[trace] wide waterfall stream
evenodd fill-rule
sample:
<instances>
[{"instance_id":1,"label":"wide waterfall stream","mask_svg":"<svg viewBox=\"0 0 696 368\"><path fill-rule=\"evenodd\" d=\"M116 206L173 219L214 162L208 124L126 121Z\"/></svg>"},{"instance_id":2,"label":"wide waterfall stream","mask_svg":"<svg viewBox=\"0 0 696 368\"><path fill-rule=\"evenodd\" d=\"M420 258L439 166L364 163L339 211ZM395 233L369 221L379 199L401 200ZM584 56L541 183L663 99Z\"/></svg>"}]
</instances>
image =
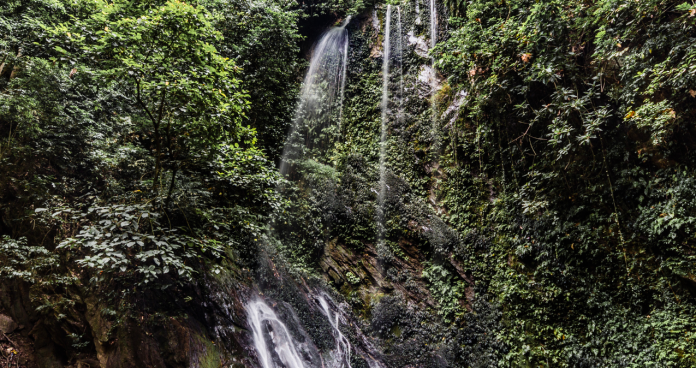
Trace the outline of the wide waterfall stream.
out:
<instances>
[{"instance_id":1,"label":"wide waterfall stream","mask_svg":"<svg viewBox=\"0 0 696 368\"><path fill-rule=\"evenodd\" d=\"M290 161L299 158L305 148L314 148L323 144L323 131L331 129L333 125L339 126L343 117L343 97L345 88L349 39L346 27L352 18L348 16L341 26L333 28L326 32L314 49L309 68L304 80L294 118L284 149L280 170L283 175L288 173Z\"/></svg>"}]
</instances>

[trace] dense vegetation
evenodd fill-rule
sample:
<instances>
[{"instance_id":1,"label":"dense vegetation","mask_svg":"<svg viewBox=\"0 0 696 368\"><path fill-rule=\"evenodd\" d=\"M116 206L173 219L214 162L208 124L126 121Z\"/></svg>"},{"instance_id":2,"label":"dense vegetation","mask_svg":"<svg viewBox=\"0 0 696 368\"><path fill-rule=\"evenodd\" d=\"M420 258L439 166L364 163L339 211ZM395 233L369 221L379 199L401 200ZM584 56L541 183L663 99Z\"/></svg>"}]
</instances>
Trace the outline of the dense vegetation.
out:
<instances>
[{"instance_id":1,"label":"dense vegetation","mask_svg":"<svg viewBox=\"0 0 696 368\"><path fill-rule=\"evenodd\" d=\"M10 286L21 280L31 286L29 314L40 314L43 324L66 332L74 341L61 342L61 350L89 349L91 337L81 312L89 295L98 296L100 308L108 306L113 331L144 313L187 309L195 287L207 274L239 256L240 247L257 237L265 217L280 201L273 191L280 179L258 137L274 152L291 112L300 62L296 41L299 13L289 8L290 4L270 2L253 6L243 2L208 2L192 4L176 1L36 1L7 1L0 5L2 34L0 124L3 139L0 148L2 218L1 233L0 273ZM278 42L273 48L259 47L260 42Z\"/></svg>"},{"instance_id":2,"label":"dense vegetation","mask_svg":"<svg viewBox=\"0 0 696 368\"><path fill-rule=\"evenodd\" d=\"M489 268L476 273L502 308L506 329L500 336L513 348L504 360L540 364L583 366L691 366L696 365L694 303L696 281L694 229L694 128L691 120L695 111L693 66L694 10L692 4L666 1L607 1L585 2L557 1L475 1L452 4L454 32L437 50L437 64L448 77L451 88L468 92L458 119L449 132L455 146L449 153L473 179L465 192L453 190L451 180L442 195L447 202L452 224L465 233L475 231L492 241ZM456 215L463 212L477 214L471 219Z\"/></svg>"},{"instance_id":3,"label":"dense vegetation","mask_svg":"<svg viewBox=\"0 0 696 368\"><path fill-rule=\"evenodd\" d=\"M349 303L364 332L376 339L389 367L599 367L687 367L696 366L696 155L696 131L690 122L696 112L696 6L682 1L450 0L441 4L439 44L425 56L410 50L400 64L409 87L402 115L390 122L387 149L386 199L378 209L381 53L384 5L353 1L286 2L281 0L117 1L7 0L0 5L0 312L30 324L36 353L70 363L120 344L121 366L150 364L125 337L138 326L161 341L173 324L187 325L206 352L218 351L209 341L224 342L214 316L235 303L225 298L258 285L265 293L292 306L315 343L321 349L330 349L326 321L313 319L298 285L308 283L329 289ZM306 62L300 50L312 24L329 24L352 13L349 75L342 127L330 129L328 142L295 161L286 179L277 172ZM442 80L433 102L417 88L419 69L432 59ZM393 1L415 39L429 35L425 16L417 20L413 2ZM167 366L187 366L174 348ZM220 366L226 359L198 358L201 366ZM243 349L225 345L232 356L244 356ZM353 367L368 366L356 353ZM244 325L236 315L224 324Z\"/></svg>"}]
</instances>

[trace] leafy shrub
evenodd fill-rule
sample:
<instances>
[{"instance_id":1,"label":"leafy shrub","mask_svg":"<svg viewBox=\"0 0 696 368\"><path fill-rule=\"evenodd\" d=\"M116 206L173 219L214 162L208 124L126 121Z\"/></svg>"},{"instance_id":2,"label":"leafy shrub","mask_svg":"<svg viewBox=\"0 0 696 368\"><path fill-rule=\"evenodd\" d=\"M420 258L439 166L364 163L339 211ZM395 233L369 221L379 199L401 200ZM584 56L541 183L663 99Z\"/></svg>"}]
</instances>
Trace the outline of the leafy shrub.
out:
<instances>
[{"instance_id":1,"label":"leafy shrub","mask_svg":"<svg viewBox=\"0 0 696 368\"><path fill-rule=\"evenodd\" d=\"M422 273L423 278L429 282L429 288L434 298L438 303L438 312L448 324L456 316L462 313L460 300L464 299L464 290L466 286L465 282L460 279L450 271L441 265L429 263L426 263Z\"/></svg>"},{"instance_id":2,"label":"leafy shrub","mask_svg":"<svg viewBox=\"0 0 696 368\"><path fill-rule=\"evenodd\" d=\"M101 282L116 278L121 282L128 280L138 286L154 282L160 277L171 274L180 276L183 281L191 281L195 271L193 267L201 257L220 258L223 253L223 246L212 239L198 239L192 236L183 234L179 229L165 228L161 225L162 216L150 210L148 204L134 204L132 205L112 205L100 207L92 207L80 215L89 220L90 224L82 227L78 235L64 240L58 247L84 251L86 255L76 261L80 266L94 269ZM161 279L158 285L166 285L167 281Z\"/></svg>"}]
</instances>

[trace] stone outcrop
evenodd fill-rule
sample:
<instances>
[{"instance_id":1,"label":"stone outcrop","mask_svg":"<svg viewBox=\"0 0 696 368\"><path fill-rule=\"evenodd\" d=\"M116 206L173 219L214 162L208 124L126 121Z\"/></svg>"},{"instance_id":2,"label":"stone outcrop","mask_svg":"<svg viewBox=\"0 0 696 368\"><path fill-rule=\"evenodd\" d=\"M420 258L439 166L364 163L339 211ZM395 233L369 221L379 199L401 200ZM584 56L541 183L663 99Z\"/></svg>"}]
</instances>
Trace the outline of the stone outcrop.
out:
<instances>
[{"instance_id":1,"label":"stone outcrop","mask_svg":"<svg viewBox=\"0 0 696 368\"><path fill-rule=\"evenodd\" d=\"M5 333L5 334L10 333L17 329L18 327L17 323L10 317L3 314L0 314L0 332Z\"/></svg>"}]
</instances>

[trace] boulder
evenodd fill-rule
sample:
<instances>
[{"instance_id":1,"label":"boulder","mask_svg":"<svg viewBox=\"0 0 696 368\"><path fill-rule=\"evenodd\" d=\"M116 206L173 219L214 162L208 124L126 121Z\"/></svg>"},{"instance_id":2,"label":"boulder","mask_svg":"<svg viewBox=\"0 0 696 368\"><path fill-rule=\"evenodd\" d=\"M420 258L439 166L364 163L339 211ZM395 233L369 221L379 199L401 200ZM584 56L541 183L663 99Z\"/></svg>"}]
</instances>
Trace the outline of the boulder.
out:
<instances>
[{"instance_id":1,"label":"boulder","mask_svg":"<svg viewBox=\"0 0 696 368\"><path fill-rule=\"evenodd\" d=\"M5 334L13 332L18 326L16 322L10 317L2 314L0 314L0 332L5 333Z\"/></svg>"}]
</instances>

